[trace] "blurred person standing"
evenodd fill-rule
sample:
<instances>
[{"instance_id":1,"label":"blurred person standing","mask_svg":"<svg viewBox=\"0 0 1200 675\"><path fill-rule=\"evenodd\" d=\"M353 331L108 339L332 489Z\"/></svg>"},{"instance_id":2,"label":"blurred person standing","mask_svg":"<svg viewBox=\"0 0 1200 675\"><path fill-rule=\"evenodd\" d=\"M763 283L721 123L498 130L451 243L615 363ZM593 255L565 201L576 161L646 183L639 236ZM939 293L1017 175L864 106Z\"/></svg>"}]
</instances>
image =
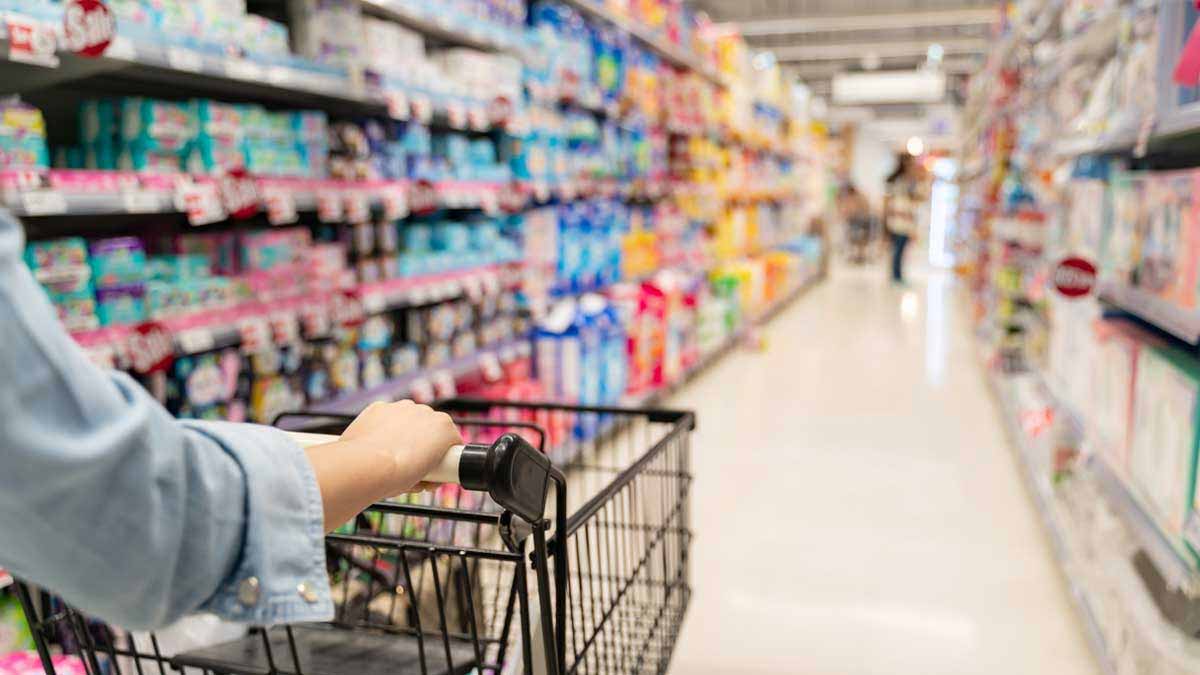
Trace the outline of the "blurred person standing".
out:
<instances>
[{"instance_id":1,"label":"blurred person standing","mask_svg":"<svg viewBox=\"0 0 1200 675\"><path fill-rule=\"evenodd\" d=\"M870 206L865 196L851 183L846 183L839 192L838 201L838 208L846 227L851 262L862 264L866 259L866 254L871 238L871 217Z\"/></svg>"},{"instance_id":2,"label":"blurred person standing","mask_svg":"<svg viewBox=\"0 0 1200 675\"><path fill-rule=\"evenodd\" d=\"M885 226L890 238L892 249L891 273L893 283L904 283L903 266L906 247L916 232L916 213L920 198L919 168L911 155L901 152L897 157L897 167L886 181L884 210L885 218Z\"/></svg>"}]
</instances>

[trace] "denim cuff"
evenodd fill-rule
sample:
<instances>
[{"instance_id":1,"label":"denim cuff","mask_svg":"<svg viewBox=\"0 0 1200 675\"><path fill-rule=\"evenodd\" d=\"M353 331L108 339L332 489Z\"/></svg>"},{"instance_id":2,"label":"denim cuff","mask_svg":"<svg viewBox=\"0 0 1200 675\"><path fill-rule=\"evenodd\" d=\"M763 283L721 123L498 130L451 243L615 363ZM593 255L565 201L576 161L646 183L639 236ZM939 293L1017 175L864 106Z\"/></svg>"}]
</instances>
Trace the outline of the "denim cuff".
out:
<instances>
[{"instance_id":1,"label":"denim cuff","mask_svg":"<svg viewBox=\"0 0 1200 675\"><path fill-rule=\"evenodd\" d=\"M240 554L231 573L213 596L200 609L229 620L259 625L332 620L334 613L325 561L323 504L315 474L303 450L281 430L261 425L190 421L182 424L215 440L241 467L246 479L244 529Z\"/></svg>"}]
</instances>

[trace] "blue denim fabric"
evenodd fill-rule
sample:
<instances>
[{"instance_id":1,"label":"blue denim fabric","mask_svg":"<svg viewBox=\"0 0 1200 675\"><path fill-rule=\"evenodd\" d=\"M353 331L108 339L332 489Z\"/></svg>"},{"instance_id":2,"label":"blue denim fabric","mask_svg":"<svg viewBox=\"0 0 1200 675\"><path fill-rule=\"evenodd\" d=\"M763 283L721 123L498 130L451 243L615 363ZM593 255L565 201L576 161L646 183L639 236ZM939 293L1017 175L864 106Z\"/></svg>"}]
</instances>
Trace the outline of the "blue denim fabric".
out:
<instances>
[{"instance_id":1,"label":"blue denim fabric","mask_svg":"<svg viewBox=\"0 0 1200 675\"><path fill-rule=\"evenodd\" d=\"M56 592L83 611L127 628L156 628L194 611L209 611L229 620L260 624L328 620L333 612L325 567L322 502L315 476L302 450L279 430L258 425L177 421L128 375L97 369L60 326L52 306L22 260L23 231L7 212L0 208L0 565L19 577Z\"/></svg>"}]
</instances>

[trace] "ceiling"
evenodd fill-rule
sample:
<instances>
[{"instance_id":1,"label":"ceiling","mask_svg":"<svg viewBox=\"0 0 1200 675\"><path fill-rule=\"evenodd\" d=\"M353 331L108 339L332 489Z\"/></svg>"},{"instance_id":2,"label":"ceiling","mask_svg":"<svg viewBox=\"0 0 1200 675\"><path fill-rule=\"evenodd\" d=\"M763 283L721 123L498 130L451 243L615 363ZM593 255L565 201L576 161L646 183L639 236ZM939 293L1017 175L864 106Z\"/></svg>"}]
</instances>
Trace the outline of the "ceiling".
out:
<instances>
[{"instance_id":1,"label":"ceiling","mask_svg":"<svg viewBox=\"0 0 1200 675\"><path fill-rule=\"evenodd\" d=\"M857 71L874 66L880 69L911 69L924 64L930 44L940 44L944 51L943 69L951 76L951 91L957 90L958 79L978 68L989 44L987 39L998 12L996 0L695 0L695 6L708 12L716 22L737 22L751 47L773 51L788 75L806 83L817 96L829 96L833 76L838 73Z\"/></svg>"}]
</instances>

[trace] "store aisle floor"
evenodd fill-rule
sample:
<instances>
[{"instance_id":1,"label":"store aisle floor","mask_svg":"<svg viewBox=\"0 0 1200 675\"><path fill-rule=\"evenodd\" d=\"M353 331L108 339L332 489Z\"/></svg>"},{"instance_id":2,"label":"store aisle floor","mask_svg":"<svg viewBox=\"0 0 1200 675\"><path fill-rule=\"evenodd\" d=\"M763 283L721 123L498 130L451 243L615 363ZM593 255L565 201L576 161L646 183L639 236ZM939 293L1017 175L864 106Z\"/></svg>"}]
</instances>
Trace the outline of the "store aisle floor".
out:
<instances>
[{"instance_id":1,"label":"store aisle floor","mask_svg":"<svg viewBox=\"0 0 1200 675\"><path fill-rule=\"evenodd\" d=\"M776 319L766 332L768 349L725 359L670 403L698 410L692 519L696 534L692 572L695 594L671 671L683 675L729 673L852 674L1096 673L1083 630L1009 449L978 366L970 332L958 310L949 276L934 272L903 289L887 285L879 268L842 269Z\"/></svg>"}]
</instances>

